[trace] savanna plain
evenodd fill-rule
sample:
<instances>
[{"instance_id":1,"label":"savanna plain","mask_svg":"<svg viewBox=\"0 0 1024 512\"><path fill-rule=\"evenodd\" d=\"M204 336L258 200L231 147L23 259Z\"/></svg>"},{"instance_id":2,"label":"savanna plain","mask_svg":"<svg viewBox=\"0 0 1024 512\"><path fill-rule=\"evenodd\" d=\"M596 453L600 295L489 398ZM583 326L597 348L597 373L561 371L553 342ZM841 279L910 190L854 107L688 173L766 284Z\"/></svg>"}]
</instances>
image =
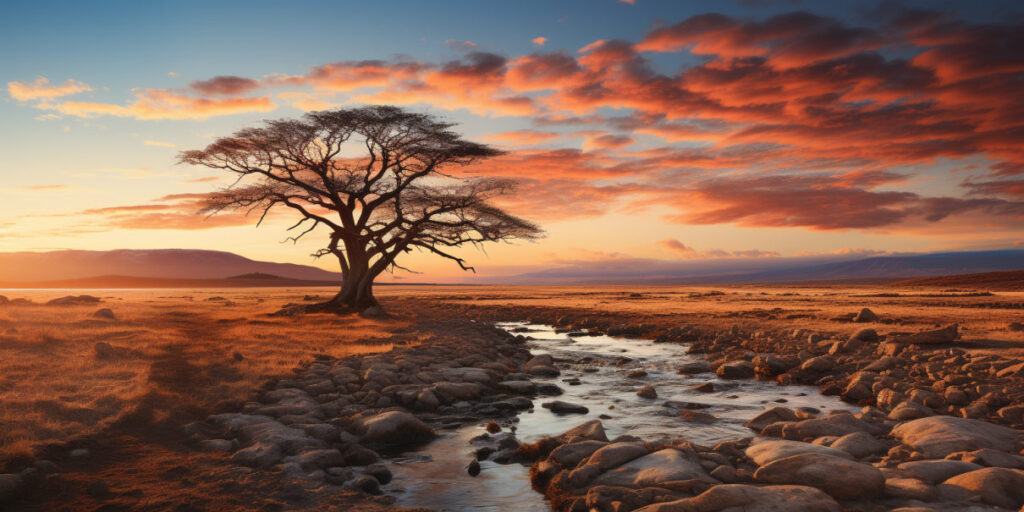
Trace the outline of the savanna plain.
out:
<instances>
[{"instance_id":1,"label":"savanna plain","mask_svg":"<svg viewBox=\"0 0 1024 512\"><path fill-rule=\"evenodd\" d=\"M993 426L1021 428L1024 348L1024 291L934 286L824 284L801 286L590 286L586 287L382 286L378 291L384 314L274 316L284 305L324 299L334 291L326 288L167 289L138 290L4 290L0 312L0 473L17 480L18 492L4 505L13 510L387 510L397 507L393 496L378 487L391 481L389 436L374 437L374 417L391 412L413 411L424 423L398 426L401 437L424 439L460 425L514 434L517 409L498 407L518 395L537 396L539 385L571 386L596 366L612 368L639 388L658 389L659 373L643 374L642 358L630 359L630 338L688 346L707 366L679 363L678 373L700 375L714 387L754 377L784 390L788 384L813 385L851 405L855 414L823 415L768 403L747 437L712 447L683 444L695 422L714 421L714 406L700 416L683 405L670 441L632 438L608 439L592 432L494 448L512 453L503 461L530 467L532 486L558 510L633 510L692 498L730 483L781 483L751 449L752 440L812 441L820 449L846 453L829 472L853 471L846 485L859 486L855 465L877 468L883 483L864 483L868 491L834 491L828 481L808 484L825 494L791 497L796 505L819 499L823 511L837 503L850 510L885 510L945 502L987 510L1015 503L1021 491L988 483L980 491L967 482L952 493L948 480L900 469L917 461L950 460L983 468L1022 467L1018 439L962 442L946 453L898 429L903 422L936 416L962 418ZM691 474L629 485L569 475L587 466L595 450L624 443L652 458L668 446L698 462ZM539 360L528 352L529 333L493 329L499 321L553 326L559 331L620 336L623 359ZM306 429L310 446L281 444L283 452L238 455L263 441L241 417L273 417L271 394L295 388L321 412L285 411L275 417L285 432ZM906 338L917 333L945 332L957 325L951 339ZM329 375L326 389L310 390L313 375ZM834 447L852 434L857 448ZM519 377L538 385L506 385ZM482 378L456 367L486 370ZM649 510L706 510L697 506ZM316 451L323 460L300 459Z\"/></svg>"}]
</instances>

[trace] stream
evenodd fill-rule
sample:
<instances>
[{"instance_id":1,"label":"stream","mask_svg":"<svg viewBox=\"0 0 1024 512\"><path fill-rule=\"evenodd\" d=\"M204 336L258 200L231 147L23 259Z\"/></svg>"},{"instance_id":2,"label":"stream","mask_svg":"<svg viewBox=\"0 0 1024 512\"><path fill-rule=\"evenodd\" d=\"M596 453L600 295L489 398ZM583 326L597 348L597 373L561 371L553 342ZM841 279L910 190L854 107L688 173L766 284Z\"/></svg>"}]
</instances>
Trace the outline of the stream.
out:
<instances>
[{"instance_id":1,"label":"stream","mask_svg":"<svg viewBox=\"0 0 1024 512\"><path fill-rule=\"evenodd\" d=\"M561 376L551 378L532 378L537 382L552 382L565 390L561 396L534 398L534 409L518 414L516 437L521 443L532 443L546 436L556 435L600 415L609 440L626 433L650 441L662 438L683 438L698 444L711 446L721 441L753 436L743 424L766 408L782 404L791 408L810 407L825 413L834 409L858 410L836 398L821 395L816 388L807 386L779 386L775 383L752 380L721 380L711 373L679 376L676 371L682 364L703 360L704 356L685 353L689 345L609 336L571 336L567 333L556 333L554 327L518 322L497 324L502 328L532 337L527 346L534 355L548 353L558 360L577 361L568 367L560 362ZM532 490L526 465L480 461L482 472L475 478L467 475L466 466L474 457L475 448L470 440L486 432L483 423L443 432L440 437L424 447L392 459L390 466L395 478L384 490L396 498L398 506L431 508L436 510L493 512L504 511L541 511L550 510L542 495ZM586 406L589 414L557 415L541 407L541 403L558 400ZM686 403L718 419L710 423L686 420L680 416L680 408L666 406L666 402ZM658 399L644 399L637 396L636 390L647 384L656 387ZM693 387L710 381L714 383L714 392L697 392ZM627 375L638 368L647 371L647 377L631 378ZM633 360L619 367L614 363L623 356ZM563 381L578 377L580 385L570 385Z\"/></svg>"}]
</instances>

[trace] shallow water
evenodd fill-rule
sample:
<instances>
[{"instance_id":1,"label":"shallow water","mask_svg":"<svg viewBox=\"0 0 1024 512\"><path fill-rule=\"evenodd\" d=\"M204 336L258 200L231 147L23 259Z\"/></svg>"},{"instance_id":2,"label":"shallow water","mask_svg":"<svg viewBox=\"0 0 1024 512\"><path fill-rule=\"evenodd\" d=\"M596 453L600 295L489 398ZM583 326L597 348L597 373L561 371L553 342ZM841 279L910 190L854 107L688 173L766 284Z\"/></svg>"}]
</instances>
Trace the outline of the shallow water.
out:
<instances>
[{"instance_id":1,"label":"shallow water","mask_svg":"<svg viewBox=\"0 0 1024 512\"><path fill-rule=\"evenodd\" d=\"M788 407L812 407L825 412L837 409L856 410L836 398L821 395L816 388L805 386L780 387L774 383L751 380L731 381L718 379L711 373L687 376L674 373L681 364L702 360L704 356L686 354L687 345L605 336L571 336L557 333L552 327L522 323L502 323L499 328L528 328L533 339L527 344L533 354L547 353L558 359L578 361L588 357L594 361L566 365L558 363L563 375L548 379L534 378L536 382L554 382L565 391L559 397L540 397L534 400L534 409L519 414L516 434L520 442L529 443L546 436L559 434L579 424L602 415L611 416L602 420L609 439L626 434L650 440L661 438L682 438L705 445L754 435L743 424L766 408L782 404ZM480 475L474 478L466 474L466 466L474 457L475 448L469 441L484 432L484 424L467 426L445 434L422 449L391 460L395 481L385 489L396 498L399 506L419 506L452 511L539 511L550 510L542 496L532 490L528 477L528 468L518 464L502 465L482 460ZM681 419L679 409L663 405L669 401L707 405L699 411L714 415L718 419L709 425ZM587 406L589 414L556 415L541 407L542 402L559 400ZM657 389L658 398L650 400L638 397L635 392L646 383ZM697 392L692 387L712 380L716 390L710 393ZM645 378L629 378L627 374L639 368L648 372ZM613 362L620 357L633 358L628 364L618 367ZM562 381L575 377L580 379L581 385L570 385Z\"/></svg>"}]
</instances>

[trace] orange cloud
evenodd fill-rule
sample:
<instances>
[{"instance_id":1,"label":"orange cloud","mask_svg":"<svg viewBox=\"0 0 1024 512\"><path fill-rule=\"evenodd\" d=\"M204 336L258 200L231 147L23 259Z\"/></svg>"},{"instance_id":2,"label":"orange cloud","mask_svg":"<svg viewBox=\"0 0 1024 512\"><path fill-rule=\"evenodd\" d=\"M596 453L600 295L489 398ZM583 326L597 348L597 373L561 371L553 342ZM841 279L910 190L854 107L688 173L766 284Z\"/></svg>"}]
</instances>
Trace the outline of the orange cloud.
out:
<instances>
[{"instance_id":1,"label":"orange cloud","mask_svg":"<svg viewBox=\"0 0 1024 512\"><path fill-rule=\"evenodd\" d=\"M86 118L103 116L130 117L142 120L177 119L189 119L200 120L218 116L252 112L267 112L275 109L276 105L266 97L238 97L219 99L191 97L166 90L146 89L136 93L134 100L125 105L84 102L65 102L52 105L42 103L38 108L54 110L62 114Z\"/></svg>"},{"instance_id":2,"label":"orange cloud","mask_svg":"<svg viewBox=\"0 0 1024 512\"><path fill-rule=\"evenodd\" d=\"M539 46L543 46L547 41L548 40L546 37L540 36L531 40L531 42Z\"/></svg>"},{"instance_id":3,"label":"orange cloud","mask_svg":"<svg viewBox=\"0 0 1024 512\"><path fill-rule=\"evenodd\" d=\"M47 78L40 76L31 82L22 82L16 81L8 82L8 92L12 99L23 102L38 100L48 100L60 97L94 90L93 88L81 82L69 79L59 85L50 84Z\"/></svg>"}]
</instances>

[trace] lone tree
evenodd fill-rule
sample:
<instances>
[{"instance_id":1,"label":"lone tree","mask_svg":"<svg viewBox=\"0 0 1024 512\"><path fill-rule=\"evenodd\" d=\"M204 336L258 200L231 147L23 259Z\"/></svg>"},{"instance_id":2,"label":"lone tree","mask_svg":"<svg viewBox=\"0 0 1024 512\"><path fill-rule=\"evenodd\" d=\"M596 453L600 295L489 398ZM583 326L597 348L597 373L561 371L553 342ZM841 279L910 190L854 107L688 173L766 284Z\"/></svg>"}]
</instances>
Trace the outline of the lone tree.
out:
<instances>
[{"instance_id":1,"label":"lone tree","mask_svg":"<svg viewBox=\"0 0 1024 512\"><path fill-rule=\"evenodd\" d=\"M208 215L232 209L259 213L258 226L273 209L289 209L300 218L288 229L296 234L285 240L294 242L318 228L327 228L328 243L313 256L335 255L341 264L342 280L340 292L330 301L304 308L312 312L345 312L379 305L373 294L373 280L385 270L403 269L395 258L416 248L455 261L463 270L476 271L451 250L465 244L537 238L543 233L537 225L508 213L487 202L494 197L513 192L515 183L505 179L453 177L447 170L501 154L497 149L466 140L450 129L453 124L391 106L370 106L308 113L302 119L266 121L263 126L243 129L229 137L220 138L205 149L181 152L179 162L228 171L238 177L233 185L209 196L203 210Z\"/></svg>"}]
</instances>

